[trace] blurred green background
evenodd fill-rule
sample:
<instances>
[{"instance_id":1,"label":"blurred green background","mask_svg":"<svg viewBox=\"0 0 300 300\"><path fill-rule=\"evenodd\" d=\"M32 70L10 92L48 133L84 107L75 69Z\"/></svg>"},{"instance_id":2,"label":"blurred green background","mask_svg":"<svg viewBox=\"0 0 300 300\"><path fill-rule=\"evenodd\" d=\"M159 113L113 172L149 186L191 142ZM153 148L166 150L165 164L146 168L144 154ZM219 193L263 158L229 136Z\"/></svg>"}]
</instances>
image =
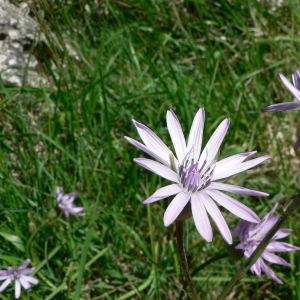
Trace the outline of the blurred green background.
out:
<instances>
[{"instance_id":1,"label":"blurred green background","mask_svg":"<svg viewBox=\"0 0 300 300\"><path fill-rule=\"evenodd\" d=\"M125 141L124 135L140 140L131 120L133 118L151 128L169 147L173 146L166 127L166 110L173 109L177 115L187 137L194 115L200 107L205 107L206 113L204 144L224 118L231 118L231 125L221 148L220 158L237 153L257 150L260 155L271 154L271 161L226 181L269 193L268 199L234 195L262 217L280 200L279 213L283 211L284 200L299 192L299 152L292 150L299 131L298 112L263 113L263 108L274 103L294 101L277 76L280 71L291 80L291 74L299 67L300 51L300 5L298 1L165 1L144 0L109 1L87 0L49 2L38 0L30 3L31 13L41 24L41 29L48 40L48 47L40 43L32 51L39 51L43 72L51 79L51 88L13 87L0 83L0 121L1 125L0 148L1 245L0 262L3 269L29 258L37 269L35 275L41 282L30 291L23 294L22 299L190 299L181 270L175 236L175 226L163 227L163 215L168 203L164 200L148 206L141 203L157 189L168 182L137 166L132 160L146 155ZM291 253L282 256L293 264L291 268L275 265L271 267L284 282L282 286L268 279L261 281L249 273L234 289L228 299L300 299L299 253ZM202 299L215 299L243 262L226 258L209 266L193 277ZM201 238L191 219L186 222L186 243L191 271L208 259L225 252L228 246L214 226L214 242L208 243ZM75 204L86 206L87 217L65 219L63 214L53 215L56 206L55 189L58 184L64 186L65 192L77 191L79 195ZM294 230L287 242L300 246L299 211L285 224ZM231 228L239 223L238 218L223 209L223 215ZM0 299L13 299L13 284L0 295ZM71 45L79 59L74 59L65 48L67 44ZM60 50L54 45L54 35L60 46Z\"/></svg>"}]
</instances>

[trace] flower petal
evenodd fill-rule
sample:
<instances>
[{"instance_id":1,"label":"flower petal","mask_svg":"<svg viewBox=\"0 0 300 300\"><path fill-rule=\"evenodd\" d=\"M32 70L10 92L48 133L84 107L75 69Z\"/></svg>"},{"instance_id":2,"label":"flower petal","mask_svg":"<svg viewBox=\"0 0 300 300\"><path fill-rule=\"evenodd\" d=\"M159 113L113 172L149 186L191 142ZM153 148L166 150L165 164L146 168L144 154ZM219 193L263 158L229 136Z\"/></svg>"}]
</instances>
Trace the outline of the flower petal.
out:
<instances>
[{"instance_id":1,"label":"flower petal","mask_svg":"<svg viewBox=\"0 0 300 300\"><path fill-rule=\"evenodd\" d=\"M167 158L166 157L165 153L161 154L162 153L157 153L152 151L143 144L137 141L126 136L124 138L130 143L146 153L156 159L160 162L167 166L168 167L170 167L170 163L168 158L168 160L164 160Z\"/></svg>"},{"instance_id":2,"label":"flower petal","mask_svg":"<svg viewBox=\"0 0 300 300\"><path fill-rule=\"evenodd\" d=\"M274 227L275 224L278 220L280 216L276 216L266 221L262 227L260 224L259 224L250 231L249 234L251 236L251 240L258 240L258 241L262 240L265 236L270 230L270 229Z\"/></svg>"},{"instance_id":3,"label":"flower petal","mask_svg":"<svg viewBox=\"0 0 300 300\"><path fill-rule=\"evenodd\" d=\"M293 83L297 90L300 90L300 73L297 69L292 75Z\"/></svg>"},{"instance_id":4,"label":"flower petal","mask_svg":"<svg viewBox=\"0 0 300 300\"><path fill-rule=\"evenodd\" d=\"M222 167L225 166L229 164L233 166L234 166L238 165L242 163L249 157L256 153L258 151L253 151L251 152L241 153L230 156L221 160L216 163L216 169L224 168Z\"/></svg>"},{"instance_id":5,"label":"flower petal","mask_svg":"<svg viewBox=\"0 0 300 300\"><path fill-rule=\"evenodd\" d=\"M189 152L192 148L193 150L193 156L195 162L199 159L201 149L203 134L204 125L205 117L205 112L204 108L200 108L194 118L191 129L189 135L187 147L187 152Z\"/></svg>"},{"instance_id":6,"label":"flower petal","mask_svg":"<svg viewBox=\"0 0 300 300\"><path fill-rule=\"evenodd\" d=\"M283 103L273 104L264 108L264 111L267 112L283 111L294 110L300 110L300 103L290 102L285 102L287 103Z\"/></svg>"},{"instance_id":7,"label":"flower petal","mask_svg":"<svg viewBox=\"0 0 300 300\"><path fill-rule=\"evenodd\" d=\"M9 285L12 280L11 277L9 277L1 284L0 288L0 292L3 292L1 291L5 290L5 288Z\"/></svg>"},{"instance_id":8,"label":"flower petal","mask_svg":"<svg viewBox=\"0 0 300 300\"><path fill-rule=\"evenodd\" d=\"M243 187L227 184L222 183L218 182L213 182L205 189L212 189L225 191L240 194L244 194L250 196L269 196L269 194L262 192L245 188Z\"/></svg>"},{"instance_id":9,"label":"flower petal","mask_svg":"<svg viewBox=\"0 0 300 300\"><path fill-rule=\"evenodd\" d=\"M253 159L249 161L242 163L238 165L233 165L229 163L223 164L221 168L217 164L215 169L214 172L212 180L214 181L217 180L229 177L254 167L264 162L270 158L271 157L268 155Z\"/></svg>"},{"instance_id":10,"label":"flower petal","mask_svg":"<svg viewBox=\"0 0 300 300\"><path fill-rule=\"evenodd\" d=\"M210 164L215 158L217 154L223 140L226 134L229 127L230 121L230 119L224 119L215 131L211 137L203 150L199 160L199 165L201 166L206 160L206 165L210 165Z\"/></svg>"},{"instance_id":11,"label":"flower petal","mask_svg":"<svg viewBox=\"0 0 300 300\"><path fill-rule=\"evenodd\" d=\"M17 268L19 272L20 271L24 269L27 268L28 264L29 266L30 260L31 259L26 259L23 264L22 264Z\"/></svg>"},{"instance_id":12,"label":"flower petal","mask_svg":"<svg viewBox=\"0 0 300 300\"><path fill-rule=\"evenodd\" d=\"M258 216L249 208L243 204L223 193L215 190L203 190L202 193L206 193L210 196L219 204L228 210L235 215L239 217L244 220L254 223L258 223L260 220Z\"/></svg>"},{"instance_id":13,"label":"flower petal","mask_svg":"<svg viewBox=\"0 0 300 300\"><path fill-rule=\"evenodd\" d=\"M200 196L205 207L207 211L211 217L214 221L220 232L223 237L228 244L232 244L232 236L227 224L223 216L218 208L214 202L209 196L204 193L203 192Z\"/></svg>"},{"instance_id":14,"label":"flower petal","mask_svg":"<svg viewBox=\"0 0 300 300\"><path fill-rule=\"evenodd\" d=\"M293 251L300 250L300 247L294 246L288 243L277 241L272 241L266 248L268 251L273 252L288 252Z\"/></svg>"},{"instance_id":15,"label":"flower petal","mask_svg":"<svg viewBox=\"0 0 300 300\"><path fill-rule=\"evenodd\" d=\"M262 260L262 268L263 270L267 275L268 276L276 282L280 284L284 284L283 283L275 274Z\"/></svg>"},{"instance_id":16,"label":"flower petal","mask_svg":"<svg viewBox=\"0 0 300 300\"><path fill-rule=\"evenodd\" d=\"M184 158L187 151L186 150L186 144L182 129L178 119L174 112L172 110L168 110L167 113L167 124L168 130L170 134L175 150L179 163L181 163Z\"/></svg>"},{"instance_id":17,"label":"flower petal","mask_svg":"<svg viewBox=\"0 0 300 300\"><path fill-rule=\"evenodd\" d=\"M162 177L172 181L175 182L179 183L178 178L178 174L174 172L174 171L162 164L148 159L142 158L135 158L134 161L138 164L147 169L153 172Z\"/></svg>"},{"instance_id":18,"label":"flower petal","mask_svg":"<svg viewBox=\"0 0 300 300\"><path fill-rule=\"evenodd\" d=\"M25 276L21 276L19 279L20 284L24 287L23 288L27 290L28 289L31 287L30 283L23 277Z\"/></svg>"},{"instance_id":19,"label":"flower petal","mask_svg":"<svg viewBox=\"0 0 300 300\"><path fill-rule=\"evenodd\" d=\"M179 187L178 184L172 184L165 187L158 189L154 194L144 201L142 202L145 204L149 204L160 200L176 194L182 191L182 188Z\"/></svg>"},{"instance_id":20,"label":"flower petal","mask_svg":"<svg viewBox=\"0 0 300 300\"><path fill-rule=\"evenodd\" d=\"M300 93L297 89L297 88L294 87L293 84L292 85L283 74L279 73L279 75L281 79L285 86L294 97L299 101L300 101Z\"/></svg>"},{"instance_id":21,"label":"flower petal","mask_svg":"<svg viewBox=\"0 0 300 300\"><path fill-rule=\"evenodd\" d=\"M35 269L33 266L32 268L28 268L21 270L19 270L20 274L23 275L27 275L33 272Z\"/></svg>"},{"instance_id":22,"label":"flower petal","mask_svg":"<svg viewBox=\"0 0 300 300\"><path fill-rule=\"evenodd\" d=\"M38 284L39 281L37 281L39 280L31 276L21 276L28 282L34 284Z\"/></svg>"},{"instance_id":23,"label":"flower petal","mask_svg":"<svg viewBox=\"0 0 300 300\"><path fill-rule=\"evenodd\" d=\"M177 194L171 202L165 212L164 217L164 224L165 226L169 226L178 216L184 208L188 202L191 196L190 195L183 192L182 192L178 194Z\"/></svg>"},{"instance_id":24,"label":"flower petal","mask_svg":"<svg viewBox=\"0 0 300 300\"><path fill-rule=\"evenodd\" d=\"M297 150L300 146L300 134L299 134L296 142L294 146L294 150Z\"/></svg>"},{"instance_id":25,"label":"flower petal","mask_svg":"<svg viewBox=\"0 0 300 300\"><path fill-rule=\"evenodd\" d=\"M287 261L280 257L274 254L267 252L269 251L265 251L262 253L262 257L266 260L272 263L274 263L290 267L291 265L291 264L287 262Z\"/></svg>"},{"instance_id":26,"label":"flower petal","mask_svg":"<svg viewBox=\"0 0 300 300\"><path fill-rule=\"evenodd\" d=\"M284 238L288 236L288 234L289 236L292 230L287 228L281 228L283 229L279 229L274 236L274 240L275 238L276 240Z\"/></svg>"},{"instance_id":27,"label":"flower petal","mask_svg":"<svg viewBox=\"0 0 300 300\"><path fill-rule=\"evenodd\" d=\"M139 134L142 140L148 149L153 152L160 156L162 159L168 162L169 160L169 154L170 150L168 148L158 136L151 130L146 126L134 120L132 120L133 123L138 131Z\"/></svg>"},{"instance_id":28,"label":"flower petal","mask_svg":"<svg viewBox=\"0 0 300 300\"><path fill-rule=\"evenodd\" d=\"M15 298L18 299L20 297L21 293L21 285L19 281L20 280L15 280Z\"/></svg>"},{"instance_id":29,"label":"flower petal","mask_svg":"<svg viewBox=\"0 0 300 300\"><path fill-rule=\"evenodd\" d=\"M196 227L201 236L208 242L212 242L213 234L212 229L208 216L204 205L202 201L202 194L195 194L191 196L191 202L192 212Z\"/></svg>"}]
</instances>

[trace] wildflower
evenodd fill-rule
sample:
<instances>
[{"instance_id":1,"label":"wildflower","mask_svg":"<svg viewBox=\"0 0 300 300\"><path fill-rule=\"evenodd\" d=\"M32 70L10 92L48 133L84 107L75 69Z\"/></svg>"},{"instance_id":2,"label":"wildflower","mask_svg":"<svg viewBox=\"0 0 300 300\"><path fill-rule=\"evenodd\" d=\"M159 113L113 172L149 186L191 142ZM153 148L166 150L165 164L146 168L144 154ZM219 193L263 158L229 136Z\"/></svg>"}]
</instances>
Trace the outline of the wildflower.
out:
<instances>
[{"instance_id":1,"label":"wildflower","mask_svg":"<svg viewBox=\"0 0 300 300\"><path fill-rule=\"evenodd\" d=\"M234 234L238 236L241 243L234 248L244 250L244 254L246 258L250 257L251 255L266 235L271 228L275 225L280 216L273 217L273 214L276 209L278 205L278 201L272 210L257 224L253 228L253 224L247 221L243 220L240 225L236 226L233 230ZM274 254L273 252L288 252L296 250L300 250L300 248L284 242L276 241L288 236L291 232L289 228L278 229L273 238L256 262L252 266L250 269L252 273L254 273L262 280L261 272L263 271L272 279L277 283L282 284L282 282L275 274L265 263L263 259L272 263L279 264L286 266L291 266L291 264L286 261L282 258Z\"/></svg>"},{"instance_id":2,"label":"wildflower","mask_svg":"<svg viewBox=\"0 0 300 300\"><path fill-rule=\"evenodd\" d=\"M67 218L69 215L70 214L79 216L83 216L86 214L84 213L80 213L86 208L82 207L77 207L73 202L77 196L76 192L75 194L74 192L63 195L63 188L61 187L57 187L56 192L57 197L57 201L58 205L65 215Z\"/></svg>"},{"instance_id":3,"label":"wildflower","mask_svg":"<svg viewBox=\"0 0 300 300\"><path fill-rule=\"evenodd\" d=\"M2 292L14 279L15 283L15 298L17 299L20 297L21 293L21 286L25 289L27 290L31 288L31 284L38 284L38 280L28 274L32 273L35 269L36 268L27 268L30 262L30 259L26 259L25 262L18 267L9 267L8 270L0 270L0 280L4 280L0 287L0 292Z\"/></svg>"},{"instance_id":4,"label":"wildflower","mask_svg":"<svg viewBox=\"0 0 300 300\"><path fill-rule=\"evenodd\" d=\"M129 142L158 160L159 162L143 158L137 158L133 160L143 167L173 182L173 184L159 189L150 197L142 203L147 204L152 203L170 196L176 195L168 207L164 215L164 225L169 226L182 212L189 204L197 229L206 241L212 241L213 233L207 213L211 216L226 241L231 244L232 238L230 231L217 205L221 205L237 216L251 222L259 222L258 216L249 208L221 191L225 191L253 196L268 196L268 194L258 191L248 189L238 186L217 182L217 180L224 179L251 168L267 160L270 156L264 156L245 162L247 158L253 155L256 151L234 155L217 162L216 156L229 126L230 120L225 118L216 130L201 153L201 148L204 123L204 109L200 108L195 117L190 132L188 140L186 144L180 124L175 114L171 109L167 113L167 125L175 150L177 159L156 134L144 125L134 120L133 121L144 144L125 136Z\"/></svg>"},{"instance_id":5,"label":"wildflower","mask_svg":"<svg viewBox=\"0 0 300 300\"><path fill-rule=\"evenodd\" d=\"M269 112L279 111L294 110L300 110L300 73L299 71L295 71L292 75L293 82L294 86L289 82L285 76L280 73L279 74L280 77L285 86L298 102L290 102L275 104L269 106L264 109L264 111ZM300 133L295 144L294 149L297 150L300 146Z\"/></svg>"}]
</instances>

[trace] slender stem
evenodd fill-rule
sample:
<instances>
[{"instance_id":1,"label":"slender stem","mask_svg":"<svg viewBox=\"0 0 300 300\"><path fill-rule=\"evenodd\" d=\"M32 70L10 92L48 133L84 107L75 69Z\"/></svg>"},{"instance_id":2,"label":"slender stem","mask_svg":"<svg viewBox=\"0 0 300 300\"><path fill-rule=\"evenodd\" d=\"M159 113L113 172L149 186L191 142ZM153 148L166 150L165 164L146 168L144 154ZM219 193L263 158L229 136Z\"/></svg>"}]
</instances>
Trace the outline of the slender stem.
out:
<instances>
[{"instance_id":1,"label":"slender stem","mask_svg":"<svg viewBox=\"0 0 300 300\"><path fill-rule=\"evenodd\" d=\"M197 293L190 274L187 260L186 253L184 247L183 231L183 227L184 221L180 220L176 220L176 230L177 240L179 251L181 264L188 284L191 290L195 300L201 300Z\"/></svg>"},{"instance_id":2,"label":"slender stem","mask_svg":"<svg viewBox=\"0 0 300 300\"><path fill-rule=\"evenodd\" d=\"M219 300L223 300L229 293L235 285L245 274L261 255L269 243L281 226L287 219L292 213L294 213L300 204L300 195L295 195L297 196L292 197L289 205L272 228L266 235L262 241L255 250L252 254L247 260L244 266L239 269L235 275L222 292L218 299Z\"/></svg>"},{"instance_id":3,"label":"slender stem","mask_svg":"<svg viewBox=\"0 0 300 300\"><path fill-rule=\"evenodd\" d=\"M195 269L192 273L191 276L193 277L200 271L210 264L214 262L223 258L229 257L229 254L227 253L223 253L218 255L217 255L210 259L206 261Z\"/></svg>"}]
</instances>

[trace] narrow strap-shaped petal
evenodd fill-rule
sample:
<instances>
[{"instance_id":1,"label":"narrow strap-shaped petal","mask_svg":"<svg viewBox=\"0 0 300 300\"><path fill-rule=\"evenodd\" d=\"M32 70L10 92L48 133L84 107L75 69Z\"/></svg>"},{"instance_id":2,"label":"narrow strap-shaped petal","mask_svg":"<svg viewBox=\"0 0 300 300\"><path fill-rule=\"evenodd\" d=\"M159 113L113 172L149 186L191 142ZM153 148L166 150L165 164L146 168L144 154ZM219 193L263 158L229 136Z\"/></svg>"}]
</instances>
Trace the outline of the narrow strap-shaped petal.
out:
<instances>
[{"instance_id":1,"label":"narrow strap-shaped petal","mask_svg":"<svg viewBox=\"0 0 300 300\"><path fill-rule=\"evenodd\" d=\"M259 241L263 239L268 232L269 232L271 228L273 228L275 224L278 220L280 216L276 216L266 221L263 226L259 226L258 228L255 227L254 229L249 232L249 236L250 235L252 240L259 240Z\"/></svg>"},{"instance_id":2,"label":"narrow strap-shaped petal","mask_svg":"<svg viewBox=\"0 0 300 300\"><path fill-rule=\"evenodd\" d=\"M22 276L25 280L33 284L38 284L39 281L37 281L39 280L31 276Z\"/></svg>"},{"instance_id":3,"label":"narrow strap-shaped petal","mask_svg":"<svg viewBox=\"0 0 300 300\"><path fill-rule=\"evenodd\" d=\"M175 197L171 202L167 208L164 215L164 225L167 226L168 226L176 219L190 199L190 195L183 192L180 193L175 196Z\"/></svg>"},{"instance_id":4,"label":"narrow strap-shaped petal","mask_svg":"<svg viewBox=\"0 0 300 300\"><path fill-rule=\"evenodd\" d=\"M204 108L200 108L194 118L189 135L188 139L187 148L187 152L189 152L192 148L193 150L193 156L195 162L199 159L201 149L203 134L204 125L205 117L205 113Z\"/></svg>"},{"instance_id":5,"label":"narrow strap-shaped petal","mask_svg":"<svg viewBox=\"0 0 300 300\"><path fill-rule=\"evenodd\" d=\"M76 215L80 216L84 216L86 214L84 213L79 213L85 210L85 207L72 207L71 209L73 214Z\"/></svg>"},{"instance_id":6,"label":"narrow strap-shaped petal","mask_svg":"<svg viewBox=\"0 0 300 300\"><path fill-rule=\"evenodd\" d=\"M269 245L265 248L269 251L272 252L288 252L293 251L300 250L300 247L295 246L288 243L277 241L271 241Z\"/></svg>"},{"instance_id":7,"label":"narrow strap-shaped petal","mask_svg":"<svg viewBox=\"0 0 300 300\"><path fill-rule=\"evenodd\" d=\"M167 113L167 124L168 130L170 134L175 150L179 163L181 163L182 162L187 151L186 150L186 144L182 129L178 119L174 112L172 110L168 110Z\"/></svg>"},{"instance_id":8,"label":"narrow strap-shaped petal","mask_svg":"<svg viewBox=\"0 0 300 300\"><path fill-rule=\"evenodd\" d=\"M213 190L203 190L202 193L206 193L210 196L219 204L228 210L235 215L239 217L244 220L246 220L250 222L257 223L260 221L259 217L249 208L248 207L229 196L219 191Z\"/></svg>"},{"instance_id":9,"label":"narrow strap-shaped petal","mask_svg":"<svg viewBox=\"0 0 300 300\"><path fill-rule=\"evenodd\" d=\"M206 210L201 197L202 195L199 194L195 194L191 196L191 203L193 218L195 222L196 227L201 236L208 242L211 242L213 237L212 227L211 226Z\"/></svg>"},{"instance_id":10,"label":"narrow strap-shaped petal","mask_svg":"<svg viewBox=\"0 0 300 300\"><path fill-rule=\"evenodd\" d=\"M213 189L225 191L234 193L247 195L250 196L269 196L269 194L262 192L245 188L244 187L227 184L222 183L218 182L213 182L205 189Z\"/></svg>"},{"instance_id":11,"label":"narrow strap-shaped petal","mask_svg":"<svg viewBox=\"0 0 300 300\"><path fill-rule=\"evenodd\" d=\"M12 281L11 277L9 277L1 284L0 288L0 292L2 292L10 283Z\"/></svg>"},{"instance_id":12,"label":"narrow strap-shaped petal","mask_svg":"<svg viewBox=\"0 0 300 300\"><path fill-rule=\"evenodd\" d=\"M287 261L280 257L267 251L265 251L262 253L262 257L266 260L272 263L274 263L290 267L291 265L291 264L287 262Z\"/></svg>"},{"instance_id":13,"label":"narrow strap-shaped petal","mask_svg":"<svg viewBox=\"0 0 300 300\"><path fill-rule=\"evenodd\" d=\"M258 260L254 263L250 269L251 272L255 274L262 280L263 280L262 275L261 277L261 272L262 264L264 263L262 258L258 258Z\"/></svg>"},{"instance_id":14,"label":"narrow strap-shaped petal","mask_svg":"<svg viewBox=\"0 0 300 300\"><path fill-rule=\"evenodd\" d=\"M264 108L264 111L267 112L273 112L278 111L278 112L282 111L295 110L300 110L300 103L294 102L287 102L283 103L273 104Z\"/></svg>"},{"instance_id":15,"label":"narrow strap-shaped petal","mask_svg":"<svg viewBox=\"0 0 300 300\"><path fill-rule=\"evenodd\" d=\"M217 164L212 179L213 181L229 177L254 167L264 162L270 158L271 157L268 155L253 159L249 161L234 166L228 163L224 165L220 168Z\"/></svg>"},{"instance_id":16,"label":"narrow strap-shaped petal","mask_svg":"<svg viewBox=\"0 0 300 300\"><path fill-rule=\"evenodd\" d=\"M238 165L242 163L249 157L256 153L258 151L253 151L251 152L241 153L230 156L221 160L216 163L216 169L220 169L229 164L233 166L234 166Z\"/></svg>"},{"instance_id":17,"label":"narrow strap-shaped petal","mask_svg":"<svg viewBox=\"0 0 300 300\"><path fill-rule=\"evenodd\" d=\"M262 261L262 268L263 270L271 279L280 284L284 284L283 283L270 268Z\"/></svg>"},{"instance_id":18,"label":"narrow strap-shaped petal","mask_svg":"<svg viewBox=\"0 0 300 300\"><path fill-rule=\"evenodd\" d=\"M300 134L299 134L296 142L294 146L294 150L297 150L300 146Z\"/></svg>"},{"instance_id":19,"label":"narrow strap-shaped petal","mask_svg":"<svg viewBox=\"0 0 300 300\"><path fill-rule=\"evenodd\" d=\"M170 167L169 157L167 157L165 152L162 152L158 153L154 152L148 148L143 144L137 141L126 136L124 138L130 143L146 153L159 161L168 167Z\"/></svg>"},{"instance_id":20,"label":"narrow strap-shaped petal","mask_svg":"<svg viewBox=\"0 0 300 300\"><path fill-rule=\"evenodd\" d=\"M27 275L33 272L35 269L34 267L30 268L27 268L19 271L21 275Z\"/></svg>"},{"instance_id":21,"label":"narrow strap-shaped petal","mask_svg":"<svg viewBox=\"0 0 300 300\"><path fill-rule=\"evenodd\" d=\"M300 73L297 69L292 75L293 83L297 90L300 90Z\"/></svg>"},{"instance_id":22,"label":"narrow strap-shaped petal","mask_svg":"<svg viewBox=\"0 0 300 300\"><path fill-rule=\"evenodd\" d=\"M274 206L262 219L253 229L251 233L251 235L256 235L257 233L258 232L264 227L266 222L267 222L272 218L274 213L278 206L279 202L276 202Z\"/></svg>"},{"instance_id":23,"label":"narrow strap-shaped petal","mask_svg":"<svg viewBox=\"0 0 300 300\"><path fill-rule=\"evenodd\" d=\"M135 125L141 138L148 149L153 152L160 155L165 161L169 161L169 154L170 150L168 148L160 138L150 129L146 126L134 120L132 120L134 125Z\"/></svg>"},{"instance_id":24,"label":"narrow strap-shaped petal","mask_svg":"<svg viewBox=\"0 0 300 300\"><path fill-rule=\"evenodd\" d=\"M142 202L145 204L149 204L163 199L176 194L182 191L182 188L179 187L178 184L172 184L165 187L163 187L157 190L156 191L154 194L144 201Z\"/></svg>"},{"instance_id":25,"label":"narrow strap-shaped petal","mask_svg":"<svg viewBox=\"0 0 300 300\"><path fill-rule=\"evenodd\" d=\"M16 280L15 281L15 297L17 300L20 296L21 294L21 285L18 279Z\"/></svg>"},{"instance_id":26,"label":"narrow strap-shaped petal","mask_svg":"<svg viewBox=\"0 0 300 300\"><path fill-rule=\"evenodd\" d=\"M300 101L300 92L297 90L298 89L294 87L293 84L292 85L283 74L279 73L280 78L284 84L285 86L294 97L299 101Z\"/></svg>"},{"instance_id":27,"label":"narrow strap-shaped petal","mask_svg":"<svg viewBox=\"0 0 300 300\"><path fill-rule=\"evenodd\" d=\"M202 193L200 196L207 211L211 217L214 221L220 232L223 237L228 244L232 244L232 236L227 224L223 216L218 208L212 199L206 194Z\"/></svg>"},{"instance_id":28,"label":"narrow strap-shaped petal","mask_svg":"<svg viewBox=\"0 0 300 300\"><path fill-rule=\"evenodd\" d=\"M174 182L175 182L179 183L178 178L178 174L174 172L174 171L167 167L166 166L154 161L148 159L142 158L135 158L134 161L138 164L156 174Z\"/></svg>"},{"instance_id":29,"label":"narrow strap-shaped petal","mask_svg":"<svg viewBox=\"0 0 300 300\"><path fill-rule=\"evenodd\" d=\"M290 236L290 234L292 230L287 228L281 228L283 229L279 229L274 236L274 239L281 239L287 237L289 234Z\"/></svg>"},{"instance_id":30,"label":"narrow strap-shaped petal","mask_svg":"<svg viewBox=\"0 0 300 300\"><path fill-rule=\"evenodd\" d=\"M30 260L31 259L26 259L23 264L22 264L16 269L21 270L22 270L26 268L27 268L28 264L29 266Z\"/></svg>"},{"instance_id":31,"label":"narrow strap-shaped petal","mask_svg":"<svg viewBox=\"0 0 300 300\"><path fill-rule=\"evenodd\" d=\"M203 150L199 160L199 164L201 167L206 159L206 165L210 165L210 164L215 158L218 152L224 138L228 130L230 122L230 119L224 119L215 131L211 137Z\"/></svg>"},{"instance_id":32,"label":"narrow strap-shaped petal","mask_svg":"<svg viewBox=\"0 0 300 300\"><path fill-rule=\"evenodd\" d=\"M26 276L21 276L19 279L19 281L23 288L27 290L28 289L32 286L30 284L24 277Z\"/></svg>"}]
</instances>

